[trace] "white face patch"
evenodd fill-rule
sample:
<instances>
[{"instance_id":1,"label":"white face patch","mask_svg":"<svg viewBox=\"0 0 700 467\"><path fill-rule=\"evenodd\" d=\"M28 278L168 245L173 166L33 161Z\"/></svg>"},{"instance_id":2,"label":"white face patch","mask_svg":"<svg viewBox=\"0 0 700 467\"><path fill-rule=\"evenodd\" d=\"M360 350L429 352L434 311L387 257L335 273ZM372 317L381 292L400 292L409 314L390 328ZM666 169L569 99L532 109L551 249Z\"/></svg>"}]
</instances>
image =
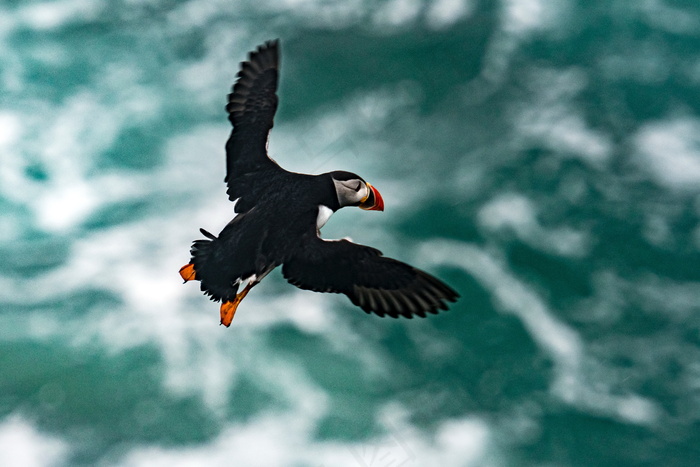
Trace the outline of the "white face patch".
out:
<instances>
[{"instance_id":1,"label":"white face patch","mask_svg":"<svg viewBox=\"0 0 700 467\"><path fill-rule=\"evenodd\" d=\"M316 223L318 231L324 226L329 219L333 213L333 210L328 207L324 205L319 205L319 209L317 218Z\"/></svg>"},{"instance_id":2,"label":"white face patch","mask_svg":"<svg viewBox=\"0 0 700 467\"><path fill-rule=\"evenodd\" d=\"M369 190L365 183L359 179L343 180L339 181L334 179L335 188L340 207L351 206L356 206L360 204L362 200L367 198L369 195Z\"/></svg>"}]
</instances>

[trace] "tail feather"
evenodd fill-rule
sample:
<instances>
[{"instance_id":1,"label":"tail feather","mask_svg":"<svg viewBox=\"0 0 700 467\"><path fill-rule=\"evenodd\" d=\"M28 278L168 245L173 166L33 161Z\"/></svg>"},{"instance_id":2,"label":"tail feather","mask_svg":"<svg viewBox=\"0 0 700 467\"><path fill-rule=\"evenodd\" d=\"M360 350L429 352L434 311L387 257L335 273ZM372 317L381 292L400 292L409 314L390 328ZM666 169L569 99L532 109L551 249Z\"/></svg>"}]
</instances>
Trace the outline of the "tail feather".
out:
<instances>
[{"instance_id":1,"label":"tail feather","mask_svg":"<svg viewBox=\"0 0 700 467\"><path fill-rule=\"evenodd\" d=\"M209 232L202 228L199 228L200 232L206 237L212 240L216 240L217 238L217 237Z\"/></svg>"},{"instance_id":2,"label":"tail feather","mask_svg":"<svg viewBox=\"0 0 700 467\"><path fill-rule=\"evenodd\" d=\"M193 242L190 252L191 254L191 263L196 274L195 279L201 282L201 290L213 300L218 302L219 300L230 301L236 294L240 285L228 282L227 277L229 276L223 268L218 257L217 251L219 239L204 229L200 229L203 235L209 239L200 239Z\"/></svg>"}]
</instances>

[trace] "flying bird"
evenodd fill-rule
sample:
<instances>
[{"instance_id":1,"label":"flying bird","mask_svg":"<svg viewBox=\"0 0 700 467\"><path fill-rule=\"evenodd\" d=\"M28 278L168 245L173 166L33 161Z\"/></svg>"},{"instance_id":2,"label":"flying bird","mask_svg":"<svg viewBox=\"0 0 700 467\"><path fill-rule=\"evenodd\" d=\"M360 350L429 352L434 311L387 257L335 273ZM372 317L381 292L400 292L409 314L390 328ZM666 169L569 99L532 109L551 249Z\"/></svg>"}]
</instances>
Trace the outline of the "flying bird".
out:
<instances>
[{"instance_id":1,"label":"flying bird","mask_svg":"<svg viewBox=\"0 0 700 467\"><path fill-rule=\"evenodd\" d=\"M278 40L268 41L249 54L249 60L242 62L226 108L233 129L226 144L227 194L237 214L217 236L200 229L205 238L192 242L190 263L179 269L183 281L200 280L202 291L220 304L221 325L229 326L240 303L253 287L278 266L282 265L282 274L290 283L300 288L317 292L342 293L366 312L382 316L411 318L448 309L446 302L454 302L459 296L451 287L429 274L402 262L383 256L379 250L345 240L323 240L319 231L334 212L344 207L355 206L365 210L384 211L384 201L378 190L358 175L343 170L316 175L295 173L282 169L267 153L267 144L278 102L277 89L280 65Z\"/></svg>"}]
</instances>

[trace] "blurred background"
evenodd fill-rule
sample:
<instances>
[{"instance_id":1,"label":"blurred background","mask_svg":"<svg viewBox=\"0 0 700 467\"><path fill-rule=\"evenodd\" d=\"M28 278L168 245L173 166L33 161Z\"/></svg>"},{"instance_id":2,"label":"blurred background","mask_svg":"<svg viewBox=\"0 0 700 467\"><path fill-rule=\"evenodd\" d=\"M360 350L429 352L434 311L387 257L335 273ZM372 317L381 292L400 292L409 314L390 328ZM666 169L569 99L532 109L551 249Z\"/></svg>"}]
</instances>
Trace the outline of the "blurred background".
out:
<instances>
[{"instance_id":1,"label":"blurred background","mask_svg":"<svg viewBox=\"0 0 700 467\"><path fill-rule=\"evenodd\" d=\"M4 0L0 5L0 462L4 466L179 466L270 465L326 467L481 466L697 465L700 454L700 62L700 4L689 0L347 0L146 0L64 0L45 2ZM280 103L269 153L288 170L318 173L337 169L355 171L380 189L387 205L384 213L343 210L324 227L325 238L350 237L440 276L463 296L449 311L426 319L396 320L367 315L342 296L317 294L292 288L276 270L244 300L230 329L219 327L218 306L177 275L201 226L216 233L233 217L224 184L224 145L230 129L223 106L239 64L258 43L280 37L282 54Z\"/></svg>"}]
</instances>

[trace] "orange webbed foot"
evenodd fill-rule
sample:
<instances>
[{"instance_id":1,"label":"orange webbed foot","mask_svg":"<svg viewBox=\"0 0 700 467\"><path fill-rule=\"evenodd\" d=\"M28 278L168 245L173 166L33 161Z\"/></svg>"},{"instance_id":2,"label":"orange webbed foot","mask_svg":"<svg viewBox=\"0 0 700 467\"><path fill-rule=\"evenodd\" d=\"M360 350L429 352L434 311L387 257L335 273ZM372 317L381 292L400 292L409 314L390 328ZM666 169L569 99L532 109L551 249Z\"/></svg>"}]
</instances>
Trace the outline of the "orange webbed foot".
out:
<instances>
[{"instance_id":1,"label":"orange webbed foot","mask_svg":"<svg viewBox=\"0 0 700 467\"><path fill-rule=\"evenodd\" d=\"M244 289L244 290L237 294L232 301L226 301L222 302L220 309L220 317L221 319L220 324L229 327L232 321L237 310L238 306L252 288L256 283L251 281Z\"/></svg>"},{"instance_id":2,"label":"orange webbed foot","mask_svg":"<svg viewBox=\"0 0 700 467\"><path fill-rule=\"evenodd\" d=\"M184 266L179 270L179 273L184 281L185 283L189 281L197 279L196 278L196 273L193 264L188 264Z\"/></svg>"},{"instance_id":3,"label":"orange webbed foot","mask_svg":"<svg viewBox=\"0 0 700 467\"><path fill-rule=\"evenodd\" d=\"M222 302L220 309L220 315L221 319L220 324L229 327L236 312L240 300L235 300L230 302Z\"/></svg>"}]
</instances>

